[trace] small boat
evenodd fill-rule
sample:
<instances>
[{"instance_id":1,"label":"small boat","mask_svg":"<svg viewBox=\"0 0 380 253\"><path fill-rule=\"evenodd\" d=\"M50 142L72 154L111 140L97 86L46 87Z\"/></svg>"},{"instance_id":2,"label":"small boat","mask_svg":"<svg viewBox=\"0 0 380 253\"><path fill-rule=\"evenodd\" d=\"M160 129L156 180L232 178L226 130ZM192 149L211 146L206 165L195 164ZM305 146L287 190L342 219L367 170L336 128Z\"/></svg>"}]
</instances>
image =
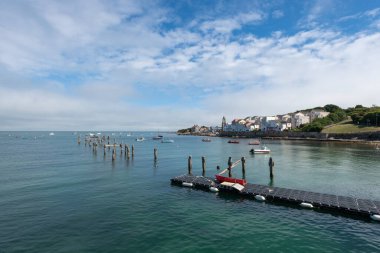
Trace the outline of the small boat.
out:
<instances>
[{"instance_id":1,"label":"small boat","mask_svg":"<svg viewBox=\"0 0 380 253\"><path fill-rule=\"evenodd\" d=\"M204 138L203 137L202 142L211 142L211 139L209 138Z\"/></svg>"},{"instance_id":2,"label":"small boat","mask_svg":"<svg viewBox=\"0 0 380 253\"><path fill-rule=\"evenodd\" d=\"M239 141L237 140L229 140L228 143L237 144L239 144Z\"/></svg>"},{"instance_id":3,"label":"small boat","mask_svg":"<svg viewBox=\"0 0 380 253\"><path fill-rule=\"evenodd\" d=\"M170 139L162 139L161 143L174 143L174 140Z\"/></svg>"},{"instance_id":4,"label":"small boat","mask_svg":"<svg viewBox=\"0 0 380 253\"><path fill-rule=\"evenodd\" d=\"M127 135L128 137L131 136L131 133L127 133L126 137Z\"/></svg>"},{"instance_id":5,"label":"small boat","mask_svg":"<svg viewBox=\"0 0 380 253\"><path fill-rule=\"evenodd\" d=\"M243 179L239 179L230 177L225 177L218 174L216 174L215 177L218 182L223 183L223 182L236 183L243 185L243 186L246 185L247 181Z\"/></svg>"},{"instance_id":6,"label":"small boat","mask_svg":"<svg viewBox=\"0 0 380 253\"><path fill-rule=\"evenodd\" d=\"M254 153L265 154L270 153L270 149L269 149L265 146L260 149L251 149L250 151L253 155Z\"/></svg>"},{"instance_id":7,"label":"small boat","mask_svg":"<svg viewBox=\"0 0 380 253\"><path fill-rule=\"evenodd\" d=\"M161 135L156 136L152 137L153 140L159 140L163 139L163 136Z\"/></svg>"},{"instance_id":8,"label":"small boat","mask_svg":"<svg viewBox=\"0 0 380 253\"><path fill-rule=\"evenodd\" d=\"M143 137L139 137L135 139L137 140L135 141L140 142L145 141L145 138Z\"/></svg>"},{"instance_id":9,"label":"small boat","mask_svg":"<svg viewBox=\"0 0 380 253\"><path fill-rule=\"evenodd\" d=\"M247 144L250 145L260 145L260 140L256 139L251 141Z\"/></svg>"},{"instance_id":10,"label":"small boat","mask_svg":"<svg viewBox=\"0 0 380 253\"><path fill-rule=\"evenodd\" d=\"M54 136L55 135L54 132L52 132L48 134L50 135L48 136Z\"/></svg>"}]
</instances>

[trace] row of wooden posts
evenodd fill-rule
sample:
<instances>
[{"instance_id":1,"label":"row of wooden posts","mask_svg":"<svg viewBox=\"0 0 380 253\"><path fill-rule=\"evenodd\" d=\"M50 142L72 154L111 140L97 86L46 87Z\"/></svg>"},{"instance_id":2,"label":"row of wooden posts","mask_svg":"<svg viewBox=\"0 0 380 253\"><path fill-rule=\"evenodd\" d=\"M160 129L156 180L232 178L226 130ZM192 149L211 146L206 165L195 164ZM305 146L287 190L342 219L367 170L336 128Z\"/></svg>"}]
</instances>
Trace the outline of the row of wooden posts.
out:
<instances>
[{"instance_id":1,"label":"row of wooden posts","mask_svg":"<svg viewBox=\"0 0 380 253\"><path fill-rule=\"evenodd\" d=\"M110 150L110 147L113 147L112 156L112 158L113 162L116 158L116 150L117 144L115 142L113 145L109 144L105 144L103 145L104 151L104 156L106 156L106 149ZM125 144L124 147L124 153L125 157L129 159L130 157L130 152L132 156L133 159L135 153L135 149L133 143L131 146L131 151L127 144ZM158 157L158 152L157 148L154 148L154 160L157 161ZM92 145L93 152L97 152L97 147L99 144L95 142ZM120 152L122 155L123 151L123 145L121 144L118 145L120 148ZM80 139L78 136L78 144L80 144ZM89 145L90 146L91 146L90 142Z\"/></svg>"},{"instance_id":2,"label":"row of wooden posts","mask_svg":"<svg viewBox=\"0 0 380 253\"><path fill-rule=\"evenodd\" d=\"M241 161L242 167L242 172L244 178L245 176L245 161L246 163L245 157L241 157L240 161L239 160L234 163L232 163L232 159L233 158L229 157L228 162L228 166L227 170L230 178L232 175L231 171L233 167ZM106 149L108 146L108 151L112 145L113 147L112 156L112 160L113 162L116 158L116 143L112 144L111 146L108 141L108 144L103 144L104 150L104 156L106 156ZM273 176L273 172L274 162L271 156L268 163L270 171L270 177L272 180ZM124 146L124 153L125 157L130 158L130 149L129 147L126 143ZM190 155L188 158L188 174L192 174L192 158ZM202 156L202 175L205 175L206 169L206 160L204 156ZM157 148L154 148L154 161L157 161L158 157L157 152L158 154L158 152ZM94 142L92 146L93 147L93 151L96 152L97 150L98 143ZM135 149L133 143L131 147L132 158L134 157ZM121 155L123 151L123 145L119 143ZM220 170L220 166L218 165L216 170ZM78 144L80 144L80 139L78 136ZM91 142L90 141L89 146L91 146L90 144ZM86 139L86 143L87 145L87 141Z\"/></svg>"},{"instance_id":3,"label":"row of wooden posts","mask_svg":"<svg viewBox=\"0 0 380 253\"><path fill-rule=\"evenodd\" d=\"M232 164L232 159L233 158L229 157L228 162L228 168L225 170L228 170L229 177L232 177L232 168L240 162L241 162L242 166L242 170L243 178L245 178L245 161L246 163L245 157L241 157L241 159L233 163ZM274 162L271 156L269 159L268 165L269 165L270 178L273 179L273 172ZM192 173L192 156L189 156L188 159L188 174L191 175ZM202 156L202 174L204 177L206 170L206 160L204 156ZM217 169L218 170L220 170L220 166L218 164ZM222 171L221 175L223 173Z\"/></svg>"}]
</instances>

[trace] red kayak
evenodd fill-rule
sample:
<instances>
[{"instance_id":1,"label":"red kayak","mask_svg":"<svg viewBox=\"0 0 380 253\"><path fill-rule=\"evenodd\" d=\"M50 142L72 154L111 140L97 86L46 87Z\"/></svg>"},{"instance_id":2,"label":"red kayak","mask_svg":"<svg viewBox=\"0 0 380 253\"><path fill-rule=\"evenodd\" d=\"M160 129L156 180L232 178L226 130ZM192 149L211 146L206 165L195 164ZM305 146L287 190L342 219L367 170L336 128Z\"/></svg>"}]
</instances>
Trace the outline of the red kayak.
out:
<instances>
[{"instance_id":1,"label":"red kayak","mask_svg":"<svg viewBox=\"0 0 380 253\"><path fill-rule=\"evenodd\" d=\"M224 182L237 183L243 185L243 186L246 185L247 181L243 179L232 178L230 177L226 177L216 174L218 175L215 175L217 181L221 182L220 183Z\"/></svg>"}]
</instances>

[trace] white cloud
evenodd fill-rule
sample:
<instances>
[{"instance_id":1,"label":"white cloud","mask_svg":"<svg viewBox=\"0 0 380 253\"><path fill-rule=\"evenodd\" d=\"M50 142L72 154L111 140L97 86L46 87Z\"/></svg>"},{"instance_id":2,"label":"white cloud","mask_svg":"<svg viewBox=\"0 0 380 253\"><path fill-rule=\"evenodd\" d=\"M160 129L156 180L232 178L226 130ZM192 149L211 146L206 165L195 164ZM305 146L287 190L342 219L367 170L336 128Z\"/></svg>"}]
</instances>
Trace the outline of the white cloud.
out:
<instances>
[{"instance_id":1,"label":"white cloud","mask_svg":"<svg viewBox=\"0 0 380 253\"><path fill-rule=\"evenodd\" d=\"M257 22L263 19L263 17L260 13L256 12L250 12L246 13L242 13L231 18L223 19L219 19L210 21L206 21L202 23L200 27L202 31L206 32L212 30L210 31L214 31L217 33L229 33L235 30L241 29L243 25L249 24L252 23Z\"/></svg>"},{"instance_id":2,"label":"white cloud","mask_svg":"<svg viewBox=\"0 0 380 253\"><path fill-rule=\"evenodd\" d=\"M272 17L276 19L282 18L284 16L284 12L281 10L276 10L272 12Z\"/></svg>"},{"instance_id":3,"label":"white cloud","mask_svg":"<svg viewBox=\"0 0 380 253\"><path fill-rule=\"evenodd\" d=\"M350 35L343 35L337 31L326 29L304 29L293 35L277 32L271 36L258 38L251 34L242 35L236 41L230 38L229 33L248 24L255 24L265 17L259 12L245 12L231 17L205 21L197 20L189 27L182 27L166 30L159 27L165 21L170 20L165 11L157 8L151 13L136 2L118 2L108 5L101 1L93 1L91 5L81 1L68 5L57 2L38 2L34 5L0 4L0 32L2 36L0 43L0 115L3 121L0 129L61 129L113 129L175 129L189 126L196 123L213 125L219 123L221 116L225 115L229 118L282 113L332 103L345 107L357 104L374 104L380 91L378 70L380 62L377 56L380 45L380 33L364 31ZM165 91L177 102L165 101L168 106L148 106L145 92L150 89L157 92L156 97L161 97L160 91ZM53 73L67 75L72 78L68 84L58 78L51 80L47 77ZM311 12L310 22L323 11L320 6ZM16 21L10 17L16 16L20 17Z\"/></svg>"},{"instance_id":4,"label":"white cloud","mask_svg":"<svg viewBox=\"0 0 380 253\"><path fill-rule=\"evenodd\" d=\"M365 12L364 15L371 17L375 17L380 15L380 8L376 8Z\"/></svg>"}]
</instances>

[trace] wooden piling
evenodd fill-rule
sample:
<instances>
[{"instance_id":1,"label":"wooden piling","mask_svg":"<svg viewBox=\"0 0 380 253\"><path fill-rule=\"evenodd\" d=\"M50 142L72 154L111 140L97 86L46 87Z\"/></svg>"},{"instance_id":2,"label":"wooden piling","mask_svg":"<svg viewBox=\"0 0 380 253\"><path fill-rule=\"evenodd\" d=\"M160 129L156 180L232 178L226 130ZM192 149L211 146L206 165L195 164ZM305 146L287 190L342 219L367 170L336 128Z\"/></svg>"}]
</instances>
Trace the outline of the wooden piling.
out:
<instances>
[{"instance_id":1,"label":"wooden piling","mask_svg":"<svg viewBox=\"0 0 380 253\"><path fill-rule=\"evenodd\" d=\"M81 141L79 136L78 135L77 142L79 146L81 142Z\"/></svg>"},{"instance_id":2,"label":"wooden piling","mask_svg":"<svg viewBox=\"0 0 380 253\"><path fill-rule=\"evenodd\" d=\"M273 176L273 172L274 162L271 156L269 159L268 165L269 165L270 173L270 177L272 180Z\"/></svg>"},{"instance_id":3,"label":"wooden piling","mask_svg":"<svg viewBox=\"0 0 380 253\"><path fill-rule=\"evenodd\" d=\"M154 148L154 161L158 160L157 159L157 148Z\"/></svg>"},{"instance_id":4,"label":"wooden piling","mask_svg":"<svg viewBox=\"0 0 380 253\"><path fill-rule=\"evenodd\" d=\"M114 148L113 150L112 157L112 161L116 160L116 152Z\"/></svg>"},{"instance_id":5,"label":"wooden piling","mask_svg":"<svg viewBox=\"0 0 380 253\"><path fill-rule=\"evenodd\" d=\"M192 158L190 155L188 158L188 174L191 175L192 173Z\"/></svg>"},{"instance_id":6,"label":"wooden piling","mask_svg":"<svg viewBox=\"0 0 380 253\"><path fill-rule=\"evenodd\" d=\"M202 174L204 175L206 171L206 161L204 156L202 156Z\"/></svg>"},{"instance_id":7,"label":"wooden piling","mask_svg":"<svg viewBox=\"0 0 380 253\"><path fill-rule=\"evenodd\" d=\"M127 144L125 144L124 149L124 154L126 158L127 155Z\"/></svg>"},{"instance_id":8,"label":"wooden piling","mask_svg":"<svg viewBox=\"0 0 380 253\"><path fill-rule=\"evenodd\" d=\"M232 177L231 168L232 170L232 163L231 159L233 158L229 157L228 162L228 171L229 177Z\"/></svg>"},{"instance_id":9,"label":"wooden piling","mask_svg":"<svg viewBox=\"0 0 380 253\"><path fill-rule=\"evenodd\" d=\"M243 157L241 158L242 168L242 174L244 178L245 176L245 160L246 162L245 157Z\"/></svg>"},{"instance_id":10,"label":"wooden piling","mask_svg":"<svg viewBox=\"0 0 380 253\"><path fill-rule=\"evenodd\" d=\"M127 157L129 160L130 154L130 150L128 144L126 148L127 148Z\"/></svg>"},{"instance_id":11,"label":"wooden piling","mask_svg":"<svg viewBox=\"0 0 380 253\"><path fill-rule=\"evenodd\" d=\"M104 143L104 156L106 156L106 145Z\"/></svg>"},{"instance_id":12,"label":"wooden piling","mask_svg":"<svg viewBox=\"0 0 380 253\"><path fill-rule=\"evenodd\" d=\"M134 145L132 143L132 157L134 157Z\"/></svg>"}]
</instances>

